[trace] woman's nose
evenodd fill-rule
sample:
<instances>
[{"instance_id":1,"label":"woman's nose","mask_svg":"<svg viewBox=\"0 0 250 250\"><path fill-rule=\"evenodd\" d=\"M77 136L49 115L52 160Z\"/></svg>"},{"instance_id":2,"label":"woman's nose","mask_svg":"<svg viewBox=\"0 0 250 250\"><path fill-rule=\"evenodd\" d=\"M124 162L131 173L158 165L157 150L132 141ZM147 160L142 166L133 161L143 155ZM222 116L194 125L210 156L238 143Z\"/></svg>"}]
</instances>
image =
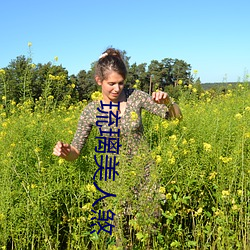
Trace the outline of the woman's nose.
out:
<instances>
[{"instance_id":1,"label":"woman's nose","mask_svg":"<svg viewBox=\"0 0 250 250\"><path fill-rule=\"evenodd\" d=\"M120 84L115 84L114 86L114 90L117 92L119 92L119 88L120 90L119 85Z\"/></svg>"}]
</instances>

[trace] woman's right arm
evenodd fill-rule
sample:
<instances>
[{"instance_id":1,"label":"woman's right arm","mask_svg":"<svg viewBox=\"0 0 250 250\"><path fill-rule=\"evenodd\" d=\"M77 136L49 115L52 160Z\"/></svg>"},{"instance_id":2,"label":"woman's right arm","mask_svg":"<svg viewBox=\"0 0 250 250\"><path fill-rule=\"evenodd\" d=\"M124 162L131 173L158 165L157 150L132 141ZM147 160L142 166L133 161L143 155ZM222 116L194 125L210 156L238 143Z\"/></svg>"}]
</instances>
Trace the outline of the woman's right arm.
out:
<instances>
[{"instance_id":1,"label":"woman's right arm","mask_svg":"<svg viewBox=\"0 0 250 250\"><path fill-rule=\"evenodd\" d=\"M93 117L94 109L94 104L90 103L83 111L81 114L80 119L79 118L77 129L72 142L71 144L64 143L60 141L58 141L54 148L53 153L55 155L64 159L68 161L73 161L77 159L80 154L80 152L86 141L91 131L94 121L94 115Z\"/></svg>"}]
</instances>

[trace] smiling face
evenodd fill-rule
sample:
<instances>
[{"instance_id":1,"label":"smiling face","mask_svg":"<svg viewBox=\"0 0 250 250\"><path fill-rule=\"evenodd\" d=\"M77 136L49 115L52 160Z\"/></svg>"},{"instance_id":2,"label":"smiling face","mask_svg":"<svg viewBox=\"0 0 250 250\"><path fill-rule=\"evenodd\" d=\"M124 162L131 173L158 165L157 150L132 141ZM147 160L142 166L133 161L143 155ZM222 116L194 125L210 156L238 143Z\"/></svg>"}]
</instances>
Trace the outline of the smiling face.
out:
<instances>
[{"instance_id":1,"label":"smiling face","mask_svg":"<svg viewBox=\"0 0 250 250\"><path fill-rule=\"evenodd\" d=\"M101 80L97 75L96 80L97 84L101 86L102 88L103 100L108 103L109 102L118 102L119 100L120 94L121 94L124 87L124 78L118 73L114 71L109 71L111 72L107 72L106 77L104 80Z\"/></svg>"}]
</instances>

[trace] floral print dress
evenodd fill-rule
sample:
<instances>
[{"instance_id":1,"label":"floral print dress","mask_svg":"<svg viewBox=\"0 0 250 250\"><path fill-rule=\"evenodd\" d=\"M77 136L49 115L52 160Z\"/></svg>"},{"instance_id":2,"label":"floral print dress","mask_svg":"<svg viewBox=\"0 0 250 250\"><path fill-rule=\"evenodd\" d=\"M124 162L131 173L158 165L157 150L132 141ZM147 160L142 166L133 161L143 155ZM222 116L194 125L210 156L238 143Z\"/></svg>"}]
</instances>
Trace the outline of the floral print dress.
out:
<instances>
[{"instance_id":1,"label":"floral print dress","mask_svg":"<svg viewBox=\"0 0 250 250\"><path fill-rule=\"evenodd\" d=\"M115 124L109 126L106 124L102 126L102 130L108 131L112 128L113 131L120 129L120 137L122 144L122 149L126 155L135 155L142 139L143 139L143 128L141 112L143 108L144 109L150 112L163 118L167 119L169 118L169 114L167 106L163 104L158 104L153 101L150 95L142 91L134 89L125 89L126 101L126 107L124 113L118 121L118 125L116 128ZM73 139L72 144L76 149L80 152L84 145L90 133L93 126L95 126L98 119L97 116L100 116L100 112L96 109L99 107L101 109L100 101L93 101L86 106L81 114L78 124L77 130Z\"/></svg>"}]
</instances>

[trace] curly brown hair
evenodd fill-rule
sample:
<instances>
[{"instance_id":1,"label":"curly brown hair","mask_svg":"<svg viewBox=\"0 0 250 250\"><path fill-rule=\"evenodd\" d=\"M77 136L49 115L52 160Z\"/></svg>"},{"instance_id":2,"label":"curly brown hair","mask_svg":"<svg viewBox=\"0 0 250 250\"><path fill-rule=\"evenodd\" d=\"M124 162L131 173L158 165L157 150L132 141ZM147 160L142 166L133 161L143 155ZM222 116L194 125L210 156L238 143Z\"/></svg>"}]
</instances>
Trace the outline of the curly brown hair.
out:
<instances>
[{"instance_id":1,"label":"curly brown hair","mask_svg":"<svg viewBox=\"0 0 250 250\"><path fill-rule=\"evenodd\" d=\"M100 79L102 81L107 78L108 72L113 71L114 71L121 75L124 79L125 81L127 74L127 70L121 51L113 48L108 48L107 50L103 52L96 64L95 67L95 76L98 76Z\"/></svg>"}]
</instances>

